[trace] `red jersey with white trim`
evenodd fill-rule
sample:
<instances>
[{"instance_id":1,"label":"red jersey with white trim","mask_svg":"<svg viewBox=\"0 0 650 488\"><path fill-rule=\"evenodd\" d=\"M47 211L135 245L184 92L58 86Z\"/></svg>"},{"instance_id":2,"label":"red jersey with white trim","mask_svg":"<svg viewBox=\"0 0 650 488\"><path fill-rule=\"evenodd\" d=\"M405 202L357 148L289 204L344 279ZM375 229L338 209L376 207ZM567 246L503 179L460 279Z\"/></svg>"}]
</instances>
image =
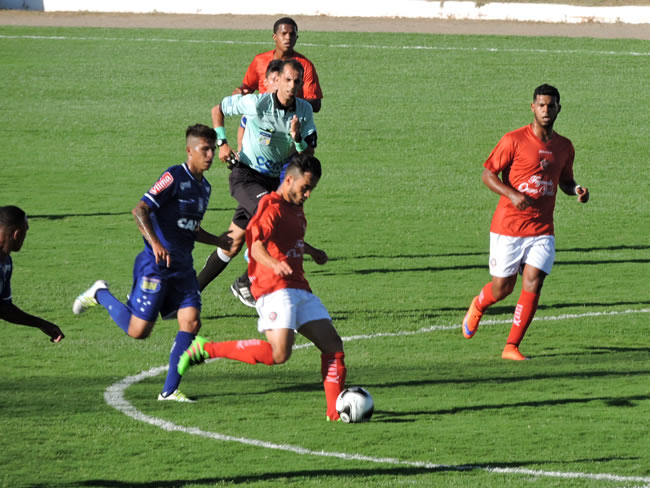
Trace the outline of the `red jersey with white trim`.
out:
<instances>
[{"instance_id":1,"label":"red jersey with white trim","mask_svg":"<svg viewBox=\"0 0 650 488\"><path fill-rule=\"evenodd\" d=\"M264 82L266 75L266 71L270 62L274 59L275 50L257 54L249 66L243 80L242 85L252 91L259 90L260 93L264 93L266 89ZM314 99L322 99L323 96L316 70L312 62L300 53L294 51L293 59L296 59L303 66L304 72L303 85L297 97L309 100Z\"/></svg>"},{"instance_id":2,"label":"red jersey with white trim","mask_svg":"<svg viewBox=\"0 0 650 488\"><path fill-rule=\"evenodd\" d=\"M534 199L534 204L524 210L518 210L507 197L501 196L492 220L490 231L497 234L519 237L526 237L544 235L554 235L553 216L559 181L573 180L574 148L570 140L554 132L549 142L542 142L535 134L531 124L504 135L485 162L484 167L495 174L502 173L501 179L504 183Z\"/></svg>"},{"instance_id":3,"label":"red jersey with white trim","mask_svg":"<svg viewBox=\"0 0 650 488\"><path fill-rule=\"evenodd\" d=\"M248 274L251 282L251 292L256 299L264 295L286 288L302 289L311 292L311 288L304 275L303 265L304 247L304 238L307 224L302 207L288 203L276 191L266 195L259 201L257 211L249 223L246 230L246 243L250 250L254 241L261 241L269 254L274 258L280 261L286 261L294 272L288 276L280 276L274 273L273 269L259 264L249 252Z\"/></svg>"}]
</instances>

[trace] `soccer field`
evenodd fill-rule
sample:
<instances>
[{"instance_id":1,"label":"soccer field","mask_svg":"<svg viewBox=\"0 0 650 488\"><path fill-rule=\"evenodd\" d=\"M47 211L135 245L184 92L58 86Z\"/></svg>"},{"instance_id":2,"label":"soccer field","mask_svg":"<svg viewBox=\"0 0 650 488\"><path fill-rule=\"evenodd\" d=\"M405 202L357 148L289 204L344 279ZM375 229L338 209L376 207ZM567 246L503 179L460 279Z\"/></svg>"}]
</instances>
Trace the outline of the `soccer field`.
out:
<instances>
[{"instance_id":1,"label":"soccer field","mask_svg":"<svg viewBox=\"0 0 650 488\"><path fill-rule=\"evenodd\" d=\"M318 352L300 339L289 363L273 368L217 360L186 373L181 389L198 403L157 402L177 322L161 321L146 342L127 338L100 308L75 317L70 310L75 296L99 278L107 280L116 296L125 297L130 288L133 259L143 246L130 210L166 167L184 160L184 129L195 122L211 124L209 109L236 87L254 54L271 48L269 31L0 27L0 205L19 204L30 216L30 230L23 251L14 255L13 296L17 306L58 323L67 336L61 344L50 344L41 332L2 322L0 398L0 487L131 487L282 486L617 487L650 486L650 214L648 176L650 45L649 41L446 35L301 32L297 49L315 62L324 91L323 108L316 116L324 175L306 207L309 242L327 251L331 261L322 267L306 261L306 274L345 339L348 384L364 386L375 396L375 417L367 424L326 423ZM554 128L574 142L576 180L591 190L591 201L583 206L560 192L555 212L557 260L543 290L538 313L520 349L533 360L518 363L500 360L519 290L489 310L474 340L463 340L459 324L471 300L489 278L487 263L489 223L498 198L481 183L482 164L502 134L530 122L532 90L544 81L559 87L563 107ZM256 338L256 314L232 297L227 287L245 266L238 257L204 293L202 335L218 340ZM217 162L206 175L214 190L203 226L216 234L227 229L235 205L227 190L228 170ZM212 249L197 243L194 260L200 267ZM228 120L228 134L235 134L237 120Z\"/></svg>"}]
</instances>

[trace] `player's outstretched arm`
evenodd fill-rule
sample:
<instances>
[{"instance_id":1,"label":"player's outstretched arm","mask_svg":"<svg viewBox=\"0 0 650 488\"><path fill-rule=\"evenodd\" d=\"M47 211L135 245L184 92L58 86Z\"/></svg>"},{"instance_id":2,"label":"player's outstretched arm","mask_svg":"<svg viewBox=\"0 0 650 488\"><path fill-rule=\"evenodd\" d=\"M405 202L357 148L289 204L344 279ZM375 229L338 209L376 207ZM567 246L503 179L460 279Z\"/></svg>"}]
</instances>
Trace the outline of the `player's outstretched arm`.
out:
<instances>
[{"instance_id":1,"label":"player's outstretched arm","mask_svg":"<svg viewBox=\"0 0 650 488\"><path fill-rule=\"evenodd\" d=\"M227 251L231 249L233 240L230 235L231 231L227 231L218 236L217 236L206 231L202 228L200 226L196 233L196 241L204 244L213 245Z\"/></svg>"},{"instance_id":2,"label":"player's outstretched arm","mask_svg":"<svg viewBox=\"0 0 650 488\"><path fill-rule=\"evenodd\" d=\"M566 194L572 196L574 195L578 197L577 199L579 203L587 203L589 199L589 192L588 188L578 185L573 179L568 181L560 181L559 185L562 191Z\"/></svg>"},{"instance_id":3,"label":"player's outstretched arm","mask_svg":"<svg viewBox=\"0 0 650 488\"><path fill-rule=\"evenodd\" d=\"M26 313L12 303L7 303L5 304L0 304L0 318L14 324L38 328L43 332L50 337L51 342L60 342L65 336L58 326L48 321L36 316Z\"/></svg>"},{"instance_id":4,"label":"player's outstretched arm","mask_svg":"<svg viewBox=\"0 0 650 488\"><path fill-rule=\"evenodd\" d=\"M287 276L292 274L293 270L286 261L279 261L271 256L266 249L261 241L258 240L253 242L250 248L250 253L254 260L258 262L259 264L273 269L274 273L281 276Z\"/></svg>"},{"instance_id":5,"label":"player's outstretched arm","mask_svg":"<svg viewBox=\"0 0 650 488\"><path fill-rule=\"evenodd\" d=\"M304 242L304 250L306 254L310 255L315 262L320 265L326 264L328 260L328 257L325 251L316 248L312 246L306 242Z\"/></svg>"}]
</instances>

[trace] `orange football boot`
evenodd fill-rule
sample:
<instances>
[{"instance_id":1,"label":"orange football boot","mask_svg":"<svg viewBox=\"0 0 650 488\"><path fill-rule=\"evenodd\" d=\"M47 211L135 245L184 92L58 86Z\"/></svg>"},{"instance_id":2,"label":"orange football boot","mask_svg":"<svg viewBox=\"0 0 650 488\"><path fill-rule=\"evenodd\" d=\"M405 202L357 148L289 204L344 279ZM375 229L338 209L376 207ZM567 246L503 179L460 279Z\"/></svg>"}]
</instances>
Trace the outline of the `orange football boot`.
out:
<instances>
[{"instance_id":1,"label":"orange football boot","mask_svg":"<svg viewBox=\"0 0 650 488\"><path fill-rule=\"evenodd\" d=\"M513 360L517 361L528 360L529 358L522 355L519 350L517 345L513 344L506 344L506 345L502 353L502 359Z\"/></svg>"},{"instance_id":2,"label":"orange football boot","mask_svg":"<svg viewBox=\"0 0 650 488\"><path fill-rule=\"evenodd\" d=\"M483 313L478 310L475 303L479 300L477 295L472 301L470 306L463 320L462 329L463 334L466 339L471 339L475 333L479 325Z\"/></svg>"}]
</instances>

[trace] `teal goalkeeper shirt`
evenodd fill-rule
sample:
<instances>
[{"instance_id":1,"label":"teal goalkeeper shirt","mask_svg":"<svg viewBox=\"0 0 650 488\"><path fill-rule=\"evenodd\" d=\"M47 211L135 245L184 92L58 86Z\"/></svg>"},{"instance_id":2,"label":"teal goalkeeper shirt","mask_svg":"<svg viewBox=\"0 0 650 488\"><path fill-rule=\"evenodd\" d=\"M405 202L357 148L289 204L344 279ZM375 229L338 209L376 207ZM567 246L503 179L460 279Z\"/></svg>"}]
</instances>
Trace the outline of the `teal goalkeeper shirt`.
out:
<instances>
[{"instance_id":1,"label":"teal goalkeeper shirt","mask_svg":"<svg viewBox=\"0 0 650 488\"><path fill-rule=\"evenodd\" d=\"M286 110L280 107L277 97L272 93L259 94L235 95L224 98L220 105L225 116L244 115L247 120L239 159L243 163L262 174L274 177L279 176L283 166L295 150L295 146L290 134L290 123L294 115L298 115L303 140L312 133L316 132L311 105L303 99L295 98L295 105Z\"/></svg>"}]
</instances>

